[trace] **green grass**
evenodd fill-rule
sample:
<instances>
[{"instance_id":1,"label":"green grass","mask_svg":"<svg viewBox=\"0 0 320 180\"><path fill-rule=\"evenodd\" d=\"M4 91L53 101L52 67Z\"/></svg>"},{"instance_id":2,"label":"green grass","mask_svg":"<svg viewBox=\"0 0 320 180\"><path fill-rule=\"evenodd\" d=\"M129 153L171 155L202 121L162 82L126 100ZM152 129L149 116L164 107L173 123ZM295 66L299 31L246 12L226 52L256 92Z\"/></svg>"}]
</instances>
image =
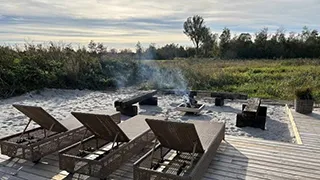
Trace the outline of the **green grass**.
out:
<instances>
[{"instance_id":1,"label":"green grass","mask_svg":"<svg viewBox=\"0 0 320 180\"><path fill-rule=\"evenodd\" d=\"M201 59L183 59L185 60L164 61L166 60L156 61L159 67L168 68L180 68L184 74L188 82L190 88L195 89L221 91L237 92L249 94L250 97L256 97L277 99L290 100L294 99L294 92L297 88L306 87L312 88L314 96L319 103L320 99L320 60L301 59L283 60L223 60ZM145 61L145 65L151 63L150 61Z\"/></svg>"}]
</instances>

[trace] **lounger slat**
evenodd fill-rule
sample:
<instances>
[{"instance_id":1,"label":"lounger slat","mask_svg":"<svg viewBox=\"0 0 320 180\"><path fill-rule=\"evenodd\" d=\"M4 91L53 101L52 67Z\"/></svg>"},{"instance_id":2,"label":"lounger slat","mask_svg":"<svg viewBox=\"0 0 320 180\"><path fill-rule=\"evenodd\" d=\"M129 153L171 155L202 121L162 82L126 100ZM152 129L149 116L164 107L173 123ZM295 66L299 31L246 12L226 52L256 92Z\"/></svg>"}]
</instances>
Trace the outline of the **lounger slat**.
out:
<instances>
[{"instance_id":1,"label":"lounger slat","mask_svg":"<svg viewBox=\"0 0 320 180\"><path fill-rule=\"evenodd\" d=\"M146 119L146 121L152 130L163 147L169 148L175 150L183 152L187 152L192 153L194 148L194 145L196 145L195 153L203 153L204 151L198 135L194 125L190 123L172 122L157 120L150 119Z\"/></svg>"},{"instance_id":2,"label":"lounger slat","mask_svg":"<svg viewBox=\"0 0 320 180\"><path fill-rule=\"evenodd\" d=\"M112 142L116 137L116 142L129 142L130 140L126 135L113 120L109 115L98 114L94 114L77 112L72 112L70 113L74 116L86 127L95 135L100 138Z\"/></svg>"},{"instance_id":3,"label":"lounger slat","mask_svg":"<svg viewBox=\"0 0 320 180\"><path fill-rule=\"evenodd\" d=\"M45 129L50 130L54 132L65 132L69 130L59 122L49 114L42 108L40 107L32 106L20 105L14 104L13 106L24 114L38 124Z\"/></svg>"}]
</instances>

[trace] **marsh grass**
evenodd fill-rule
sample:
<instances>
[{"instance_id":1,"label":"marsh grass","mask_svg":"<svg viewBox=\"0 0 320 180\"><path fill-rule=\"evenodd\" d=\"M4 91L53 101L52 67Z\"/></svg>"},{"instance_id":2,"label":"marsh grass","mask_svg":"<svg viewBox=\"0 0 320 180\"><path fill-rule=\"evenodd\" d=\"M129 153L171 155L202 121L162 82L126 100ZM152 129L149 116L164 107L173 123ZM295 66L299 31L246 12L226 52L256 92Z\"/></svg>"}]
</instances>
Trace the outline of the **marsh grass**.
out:
<instances>
[{"instance_id":1,"label":"marsh grass","mask_svg":"<svg viewBox=\"0 0 320 180\"><path fill-rule=\"evenodd\" d=\"M270 98L275 99L292 100L295 94L295 90L301 88L312 88L314 98L318 103L320 100L320 60L302 59L278 60L225 60L203 59L184 59L180 60L167 60L154 61L151 63L157 63L158 66L162 68L180 68L184 74L190 88L195 89L221 91L237 92L246 93L253 97ZM146 65L151 62L145 61Z\"/></svg>"}]
</instances>

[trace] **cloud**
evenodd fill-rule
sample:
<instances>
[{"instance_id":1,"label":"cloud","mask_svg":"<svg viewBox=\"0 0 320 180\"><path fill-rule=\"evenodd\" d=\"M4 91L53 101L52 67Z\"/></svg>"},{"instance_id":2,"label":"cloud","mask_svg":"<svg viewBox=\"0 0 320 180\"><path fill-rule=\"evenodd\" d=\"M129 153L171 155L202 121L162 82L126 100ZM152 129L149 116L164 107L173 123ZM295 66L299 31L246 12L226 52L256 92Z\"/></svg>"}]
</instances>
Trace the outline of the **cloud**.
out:
<instances>
[{"instance_id":1,"label":"cloud","mask_svg":"<svg viewBox=\"0 0 320 180\"><path fill-rule=\"evenodd\" d=\"M220 33L224 27L229 27L233 33L248 32L253 33L264 27L268 27L272 32L279 27L283 27L290 31L300 31L302 27L306 25L311 28L317 28L320 17L318 11L320 8L320 1L316 0L240 0L236 1L232 0L192 0L186 1L178 0L174 1L170 0L137 0L133 1L129 0L81 0L73 1L57 0L53 1L49 0L0 0L0 43L13 42L21 42L25 39L32 39L38 42L53 40L63 40L68 42L81 43L87 44L91 39L101 42L109 43L119 47L133 46L138 41L148 44L154 42L160 45L172 42L191 45L188 39L182 32L182 26L187 17L197 14L205 18L206 25L210 27L212 31Z\"/></svg>"}]
</instances>

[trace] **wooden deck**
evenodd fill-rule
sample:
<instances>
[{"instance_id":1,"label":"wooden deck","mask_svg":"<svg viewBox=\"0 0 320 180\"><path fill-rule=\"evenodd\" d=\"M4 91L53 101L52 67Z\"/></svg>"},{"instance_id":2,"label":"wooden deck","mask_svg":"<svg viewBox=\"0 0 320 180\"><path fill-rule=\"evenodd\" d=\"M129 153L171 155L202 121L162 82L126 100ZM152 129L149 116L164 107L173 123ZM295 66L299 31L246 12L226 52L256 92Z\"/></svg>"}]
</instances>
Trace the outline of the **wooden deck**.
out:
<instances>
[{"instance_id":1,"label":"wooden deck","mask_svg":"<svg viewBox=\"0 0 320 180\"><path fill-rule=\"evenodd\" d=\"M302 144L310 146L315 146L320 147L320 113L319 111L308 115L301 114L296 112L293 110L291 110L291 112L299 134L301 138Z\"/></svg>"},{"instance_id":2,"label":"wooden deck","mask_svg":"<svg viewBox=\"0 0 320 180\"><path fill-rule=\"evenodd\" d=\"M202 178L204 180L227 179L291 179L320 179L320 148L303 145L284 143L250 138L246 138L227 136L220 146L218 152L207 171ZM64 171L60 171L58 165L58 159L57 154L53 154L42 159L41 163L37 164L27 161L19 159L10 159L5 156L0 156L1 162L0 169L1 179L11 179L15 180L28 179L36 180L53 179L59 180L62 179L97 179L76 174L72 176ZM132 163L140 156L136 156L129 162L113 173L110 179L132 179Z\"/></svg>"},{"instance_id":3,"label":"wooden deck","mask_svg":"<svg viewBox=\"0 0 320 180\"><path fill-rule=\"evenodd\" d=\"M291 110L291 119L297 134L301 140L301 144L294 144L263 140L259 139L229 136L226 136L226 140L221 143L217 153L206 172L202 178L204 180L218 180L223 179L227 180L242 179L248 179L252 180L261 179L283 180L308 179L320 179L320 114L303 115ZM56 179L54 180L69 179L94 180L95 178L77 174L71 175L64 171L59 170L58 154L52 154L42 159L40 163L36 164L25 160L15 158L11 159L4 155L0 155L0 179L17 180L24 180L28 179L35 180ZM132 164L146 152L142 152L141 154L132 158L129 162L125 164L118 170L111 175L110 179L117 179L132 180Z\"/></svg>"}]
</instances>

